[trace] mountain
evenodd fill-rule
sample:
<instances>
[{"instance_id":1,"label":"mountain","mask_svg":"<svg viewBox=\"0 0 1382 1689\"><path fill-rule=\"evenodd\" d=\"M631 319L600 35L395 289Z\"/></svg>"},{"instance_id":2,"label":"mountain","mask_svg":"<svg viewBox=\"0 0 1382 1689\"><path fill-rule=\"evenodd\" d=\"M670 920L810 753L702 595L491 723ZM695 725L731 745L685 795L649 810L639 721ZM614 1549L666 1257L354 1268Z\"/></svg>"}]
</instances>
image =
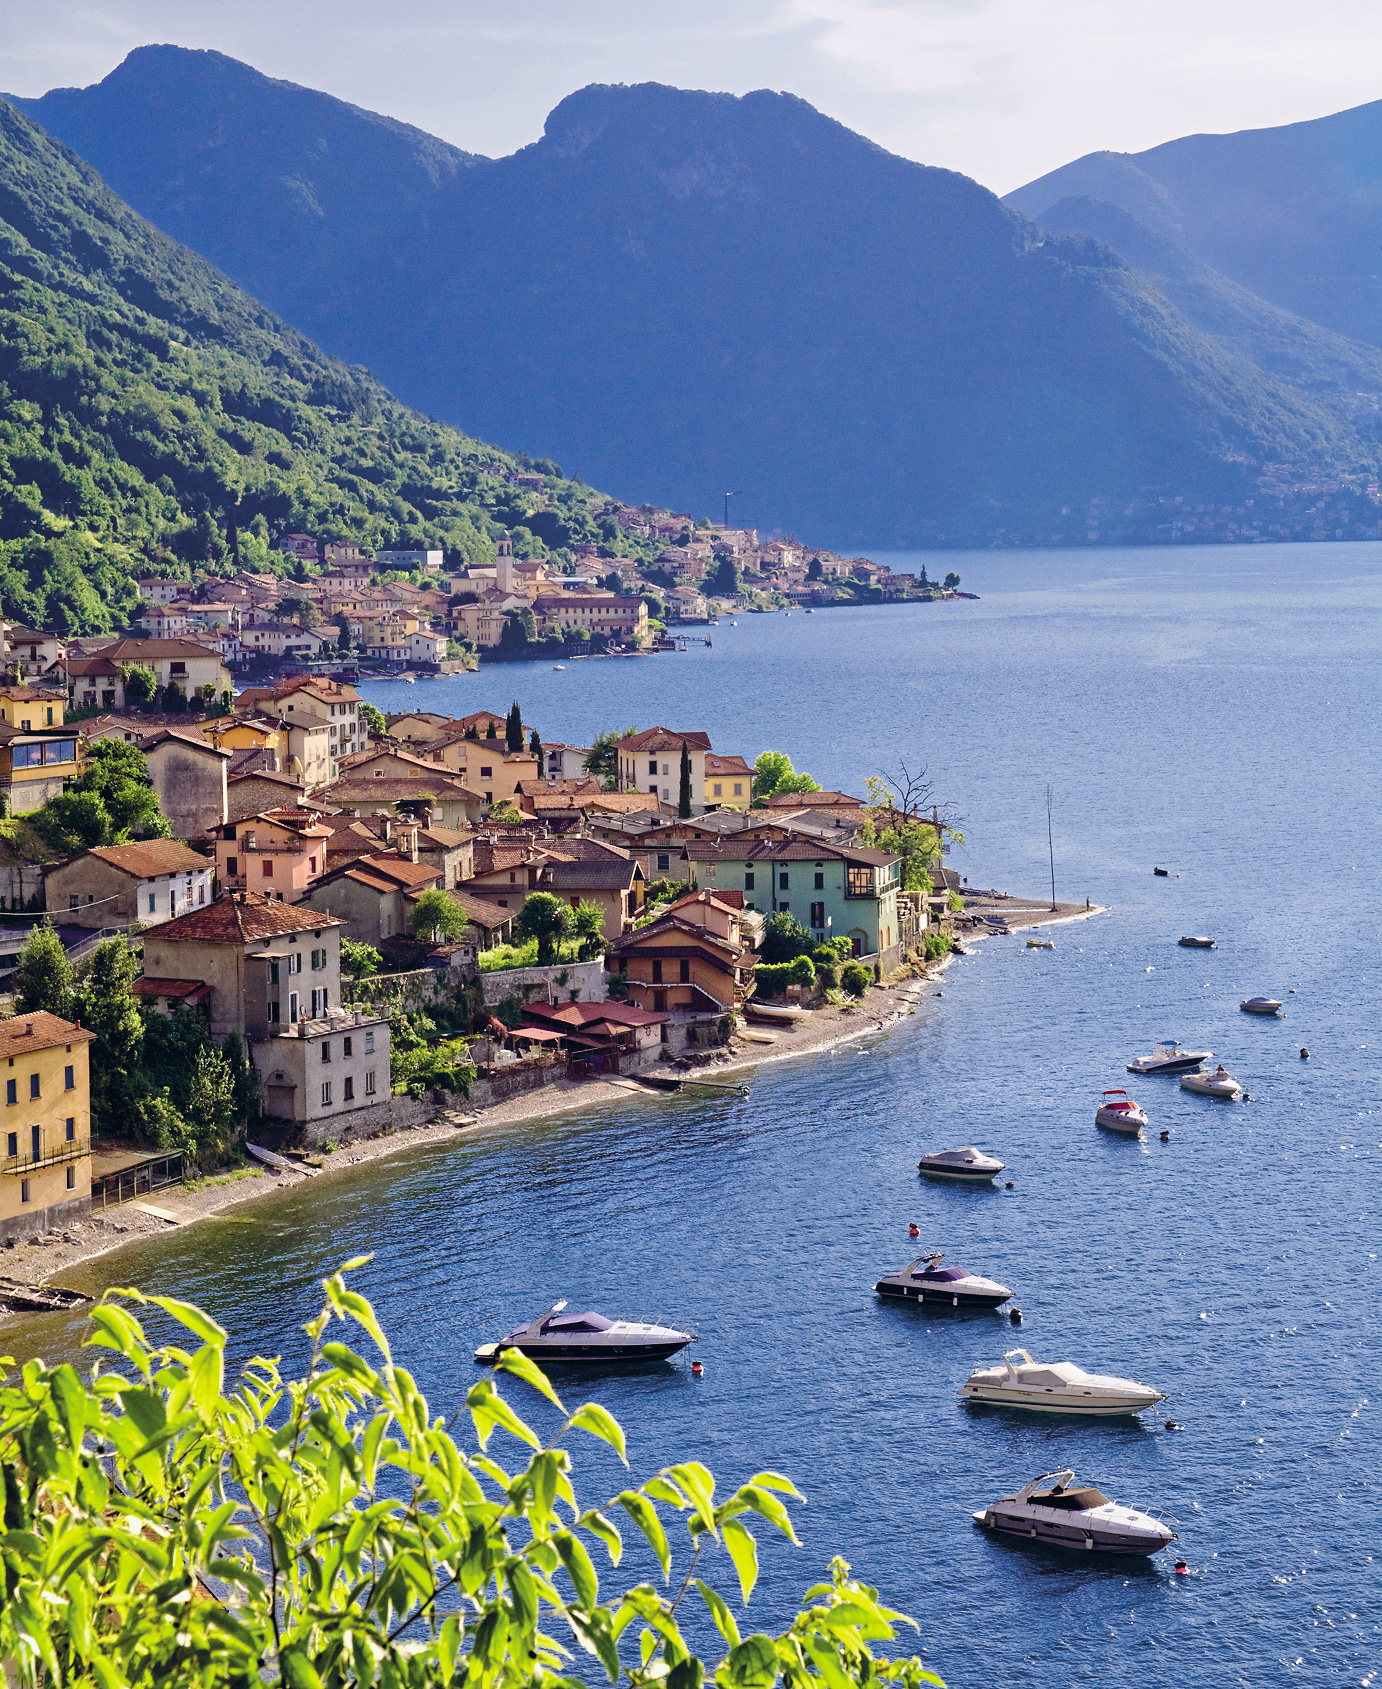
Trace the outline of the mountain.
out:
<instances>
[{"instance_id":1,"label":"mountain","mask_svg":"<svg viewBox=\"0 0 1382 1689\"><path fill-rule=\"evenodd\" d=\"M477 560L493 555L492 536L518 526L523 549L540 528L551 543L601 534L590 514L603 503L586 488L559 479L549 483L550 507L536 516L508 477L532 465L405 409L369 373L329 357L198 257L132 212L80 158L0 99L0 604L9 616L74 633L116 627L137 598L133 577L186 564L212 572L283 562L268 542L284 527L403 548L424 543Z\"/></svg>"},{"instance_id":2,"label":"mountain","mask_svg":"<svg viewBox=\"0 0 1382 1689\"><path fill-rule=\"evenodd\" d=\"M1275 306L1209 266L1184 245L1152 230L1116 204L1073 196L1056 203L1041 215L1041 226L1054 235L1084 235L1100 241L1157 284L1162 293L1197 328L1225 350L1306 391L1326 395L1364 415L1372 415L1382 397L1382 350L1347 338Z\"/></svg>"},{"instance_id":3,"label":"mountain","mask_svg":"<svg viewBox=\"0 0 1382 1689\"><path fill-rule=\"evenodd\" d=\"M1175 240L1213 268L1277 306L1358 341L1382 344L1382 107L1382 100L1308 122L1227 134L1186 136L1137 154L1093 152L1006 195L1006 203L1039 223L1059 201L1074 197L1106 202L1127 212L1154 233Z\"/></svg>"},{"instance_id":4,"label":"mountain","mask_svg":"<svg viewBox=\"0 0 1382 1689\"><path fill-rule=\"evenodd\" d=\"M95 88L53 91L26 107L104 173L120 193L338 356L370 366L405 400L487 437L555 458L627 498L713 511L725 489L745 488L742 517L839 545L1078 539L1116 512L1121 538L1158 535L1177 499L1240 509L1272 465L1273 484L1375 477L1376 440L1350 416L1213 344L1126 262L1089 238L1048 238L972 180L895 157L791 96L763 91L740 98L650 85L584 88L556 106L539 141L502 160L478 159L312 91L273 81L218 54L142 48Z\"/></svg>"}]
</instances>

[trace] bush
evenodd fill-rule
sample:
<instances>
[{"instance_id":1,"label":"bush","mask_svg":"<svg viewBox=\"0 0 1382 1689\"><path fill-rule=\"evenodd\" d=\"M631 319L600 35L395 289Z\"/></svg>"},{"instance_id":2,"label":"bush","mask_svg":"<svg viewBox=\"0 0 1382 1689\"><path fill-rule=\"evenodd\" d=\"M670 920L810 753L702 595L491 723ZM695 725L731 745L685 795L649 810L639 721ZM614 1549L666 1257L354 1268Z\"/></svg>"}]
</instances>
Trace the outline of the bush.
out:
<instances>
[{"instance_id":1,"label":"bush","mask_svg":"<svg viewBox=\"0 0 1382 1689\"><path fill-rule=\"evenodd\" d=\"M765 923L760 953L764 962L770 964L788 963L800 956L809 956L815 945L811 935L790 913L784 911L770 917Z\"/></svg>"},{"instance_id":2,"label":"bush","mask_svg":"<svg viewBox=\"0 0 1382 1689\"><path fill-rule=\"evenodd\" d=\"M818 986L823 991L835 990L839 985L840 959L834 947L824 944L817 947L812 953L812 960L815 966Z\"/></svg>"},{"instance_id":3,"label":"bush","mask_svg":"<svg viewBox=\"0 0 1382 1689\"><path fill-rule=\"evenodd\" d=\"M945 905L952 915L958 915L962 913L966 902L957 891L952 891L946 896Z\"/></svg>"},{"instance_id":4,"label":"bush","mask_svg":"<svg viewBox=\"0 0 1382 1689\"><path fill-rule=\"evenodd\" d=\"M953 948L953 938L947 933L940 930L927 931L924 942L924 955L927 960L936 960L948 954Z\"/></svg>"},{"instance_id":5,"label":"bush","mask_svg":"<svg viewBox=\"0 0 1382 1689\"><path fill-rule=\"evenodd\" d=\"M817 977L815 966L810 957L802 955L787 963L775 964L758 964L755 973L755 994L762 996L782 994L788 985L815 986Z\"/></svg>"},{"instance_id":6,"label":"bush","mask_svg":"<svg viewBox=\"0 0 1382 1689\"><path fill-rule=\"evenodd\" d=\"M862 998L874 980L872 970L859 962L850 962L841 972L841 986L851 997Z\"/></svg>"}]
</instances>

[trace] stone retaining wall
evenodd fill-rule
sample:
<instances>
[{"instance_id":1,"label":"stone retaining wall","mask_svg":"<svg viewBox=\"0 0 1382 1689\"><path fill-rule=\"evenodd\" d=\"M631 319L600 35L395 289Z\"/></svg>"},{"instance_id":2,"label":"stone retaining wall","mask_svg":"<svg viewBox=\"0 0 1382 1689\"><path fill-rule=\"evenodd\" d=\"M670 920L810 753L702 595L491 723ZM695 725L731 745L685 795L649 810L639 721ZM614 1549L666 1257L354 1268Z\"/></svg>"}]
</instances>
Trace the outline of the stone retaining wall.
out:
<instances>
[{"instance_id":1,"label":"stone retaining wall","mask_svg":"<svg viewBox=\"0 0 1382 1689\"><path fill-rule=\"evenodd\" d=\"M605 1001L607 975L603 958L585 962L569 962L547 967L512 968L480 973L486 1005L494 1007L510 996L516 996L520 1003L538 1001L556 1005L573 1001L590 1002Z\"/></svg>"}]
</instances>

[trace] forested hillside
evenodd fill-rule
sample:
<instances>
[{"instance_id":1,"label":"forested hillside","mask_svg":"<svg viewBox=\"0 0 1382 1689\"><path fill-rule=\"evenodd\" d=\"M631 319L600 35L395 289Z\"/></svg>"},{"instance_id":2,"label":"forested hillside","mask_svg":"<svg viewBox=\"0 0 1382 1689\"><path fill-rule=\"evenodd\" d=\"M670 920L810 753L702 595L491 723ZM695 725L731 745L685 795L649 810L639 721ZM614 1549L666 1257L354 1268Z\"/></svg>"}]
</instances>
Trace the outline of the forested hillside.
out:
<instances>
[{"instance_id":1,"label":"forested hillside","mask_svg":"<svg viewBox=\"0 0 1382 1689\"><path fill-rule=\"evenodd\" d=\"M271 539L284 526L396 548L424 543L477 561L492 555L492 535L518 526L519 552L543 547L528 525L553 545L599 534L588 513L590 489L565 481L548 482L549 509L530 515L532 501L502 477L532 465L406 410L367 372L332 359L245 294L213 267L135 215L86 164L7 103L0 101L0 603L8 616L72 633L117 627L137 597L131 580L137 574L268 565Z\"/></svg>"},{"instance_id":2,"label":"forested hillside","mask_svg":"<svg viewBox=\"0 0 1382 1689\"><path fill-rule=\"evenodd\" d=\"M1094 535L1138 539L1193 532L1225 535L1233 523L1323 481L1360 491L1377 479L1376 422L1333 396L1351 356L1315 344L1294 349L1284 314L1256 334L1279 351L1278 368L1334 363L1314 392L1280 378L1206 336L1147 278L1091 239L1048 237L970 179L894 156L790 95L761 91L740 97L650 85L584 88L557 105L540 140L505 159L485 159L213 53L149 46L90 89L56 90L26 106L79 149L127 199L336 354L367 364L406 401L507 446L546 454L624 498L707 512L741 487L740 518L830 544L1080 542ZM1296 532L1273 516L1265 531Z\"/></svg>"}]
</instances>

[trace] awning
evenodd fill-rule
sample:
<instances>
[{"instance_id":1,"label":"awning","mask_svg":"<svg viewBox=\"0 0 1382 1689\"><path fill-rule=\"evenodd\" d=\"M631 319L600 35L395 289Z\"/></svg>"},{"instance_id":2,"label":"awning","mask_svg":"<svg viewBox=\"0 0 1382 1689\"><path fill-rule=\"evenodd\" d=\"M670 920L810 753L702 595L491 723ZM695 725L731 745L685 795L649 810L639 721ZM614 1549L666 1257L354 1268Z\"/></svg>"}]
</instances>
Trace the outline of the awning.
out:
<instances>
[{"instance_id":1,"label":"awning","mask_svg":"<svg viewBox=\"0 0 1382 1689\"><path fill-rule=\"evenodd\" d=\"M555 1031L545 1030L524 1026L514 1029L512 1036L521 1037L540 1042L559 1042L568 1035Z\"/></svg>"}]
</instances>

